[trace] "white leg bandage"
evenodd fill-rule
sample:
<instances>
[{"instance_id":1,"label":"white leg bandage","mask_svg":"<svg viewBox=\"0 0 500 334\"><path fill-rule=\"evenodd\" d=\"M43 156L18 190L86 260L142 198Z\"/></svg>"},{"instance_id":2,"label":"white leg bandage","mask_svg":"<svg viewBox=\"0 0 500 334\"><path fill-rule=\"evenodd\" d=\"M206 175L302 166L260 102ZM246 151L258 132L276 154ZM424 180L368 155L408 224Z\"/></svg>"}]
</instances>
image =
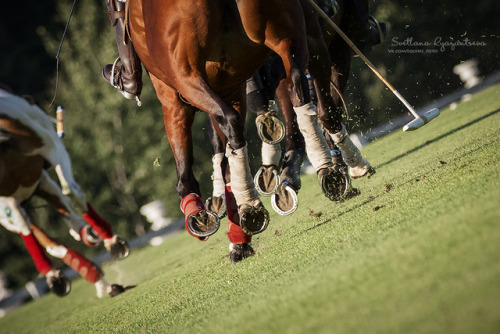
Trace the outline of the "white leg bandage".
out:
<instances>
[{"instance_id":1,"label":"white leg bandage","mask_svg":"<svg viewBox=\"0 0 500 334\"><path fill-rule=\"evenodd\" d=\"M213 191L212 195L215 196L220 197L224 195L225 193L225 182L223 177L222 172L221 164L224 157L224 153L217 153L212 157L213 167L213 176L212 174L213 182Z\"/></svg>"},{"instance_id":2,"label":"white leg bandage","mask_svg":"<svg viewBox=\"0 0 500 334\"><path fill-rule=\"evenodd\" d=\"M10 231L17 234L28 235L32 232L29 226L29 218L25 210L21 207L16 199L12 197L6 197L0 196L0 224Z\"/></svg>"},{"instance_id":3,"label":"white leg bandage","mask_svg":"<svg viewBox=\"0 0 500 334\"><path fill-rule=\"evenodd\" d=\"M306 147L306 151L309 159L316 171L333 165L328 145L317 119L317 110L315 105L311 102L301 107L293 108L297 116L297 121L301 132L304 138Z\"/></svg>"},{"instance_id":4,"label":"white leg bandage","mask_svg":"<svg viewBox=\"0 0 500 334\"><path fill-rule=\"evenodd\" d=\"M352 168L360 166L363 162L363 158L360 151L354 144L350 138L343 123L342 126L342 130L339 132L334 134L330 134L330 136L342 153L343 159L348 166Z\"/></svg>"},{"instance_id":5,"label":"white leg bandage","mask_svg":"<svg viewBox=\"0 0 500 334\"><path fill-rule=\"evenodd\" d=\"M237 150L232 150L228 144L226 147L226 155L228 158L231 177L231 189L238 205L247 204L253 204L255 200L259 200L258 193L255 187L249 165L247 145Z\"/></svg>"},{"instance_id":6,"label":"white leg bandage","mask_svg":"<svg viewBox=\"0 0 500 334\"><path fill-rule=\"evenodd\" d=\"M280 143L274 144L269 144L265 142L262 142L261 154L262 156L262 165L266 166L273 165L279 166L280 161L282 152Z\"/></svg>"}]
</instances>

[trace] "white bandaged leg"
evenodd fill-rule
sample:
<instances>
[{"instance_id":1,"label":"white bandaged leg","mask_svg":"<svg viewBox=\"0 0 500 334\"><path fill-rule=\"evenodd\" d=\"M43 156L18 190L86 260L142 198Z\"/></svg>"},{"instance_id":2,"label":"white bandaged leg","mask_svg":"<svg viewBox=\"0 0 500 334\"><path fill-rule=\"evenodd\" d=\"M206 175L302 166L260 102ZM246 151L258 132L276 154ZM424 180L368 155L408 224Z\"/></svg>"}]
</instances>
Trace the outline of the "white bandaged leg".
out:
<instances>
[{"instance_id":1,"label":"white bandaged leg","mask_svg":"<svg viewBox=\"0 0 500 334\"><path fill-rule=\"evenodd\" d=\"M350 138L343 123L342 128L340 132L334 134L330 134L332 139L340 150L342 154L344 162L350 167L349 173L353 177L359 177L364 175L369 171L370 165L362 156L360 151L354 144Z\"/></svg>"},{"instance_id":2,"label":"white bandaged leg","mask_svg":"<svg viewBox=\"0 0 500 334\"><path fill-rule=\"evenodd\" d=\"M231 177L231 189L238 205L247 204L255 205L257 201L260 201L258 194L253 181L249 164L247 145L239 149L232 150L228 144L226 147L226 155L228 158Z\"/></svg>"},{"instance_id":3,"label":"white bandaged leg","mask_svg":"<svg viewBox=\"0 0 500 334\"><path fill-rule=\"evenodd\" d=\"M83 212L81 211L75 212L74 208L71 204L69 198L62 194L61 190L57 184L53 181L45 170L41 174L39 189L52 195L58 198L68 212L64 217L64 220L70 229L70 233L76 240L80 241L79 231L86 225L86 223L81 216ZM79 206L76 210L80 210Z\"/></svg>"},{"instance_id":4,"label":"white bandaged leg","mask_svg":"<svg viewBox=\"0 0 500 334\"><path fill-rule=\"evenodd\" d=\"M261 154L262 156L262 165L267 166L272 165L279 166L279 164L281 157L282 152L280 143L274 144L269 144L265 142L262 142Z\"/></svg>"},{"instance_id":5,"label":"white bandaged leg","mask_svg":"<svg viewBox=\"0 0 500 334\"><path fill-rule=\"evenodd\" d=\"M223 177L221 164L224 157L224 153L217 153L212 157L213 167L213 176L212 174L213 182L213 192L212 194L215 198L215 196L220 197L224 196L225 192L225 182Z\"/></svg>"},{"instance_id":6,"label":"white bandaged leg","mask_svg":"<svg viewBox=\"0 0 500 334\"><path fill-rule=\"evenodd\" d=\"M308 157L312 165L315 169L317 171L323 168L331 167L333 164L330 153L329 147L320 125L317 119L317 110L315 105L311 102L301 107L294 107L294 110L297 116L297 121L301 132L304 138Z\"/></svg>"},{"instance_id":7,"label":"white bandaged leg","mask_svg":"<svg viewBox=\"0 0 500 334\"><path fill-rule=\"evenodd\" d=\"M25 210L21 207L16 199L12 197L6 197L0 196L0 224L10 231L17 234L28 235L31 233L31 229L29 227L29 219Z\"/></svg>"}]
</instances>

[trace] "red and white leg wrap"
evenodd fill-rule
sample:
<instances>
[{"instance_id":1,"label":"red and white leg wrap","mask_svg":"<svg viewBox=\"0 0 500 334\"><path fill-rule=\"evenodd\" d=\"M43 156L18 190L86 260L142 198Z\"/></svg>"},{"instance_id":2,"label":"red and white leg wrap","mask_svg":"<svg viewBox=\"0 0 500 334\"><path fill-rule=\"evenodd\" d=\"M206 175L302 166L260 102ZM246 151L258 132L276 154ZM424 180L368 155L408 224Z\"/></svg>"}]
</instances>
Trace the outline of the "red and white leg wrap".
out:
<instances>
[{"instance_id":1,"label":"red and white leg wrap","mask_svg":"<svg viewBox=\"0 0 500 334\"><path fill-rule=\"evenodd\" d=\"M225 197L227 212L228 221L227 226L227 233L229 241L233 244L251 243L251 236L243 232L242 228L238 225L239 221L238 208L233 194L230 186L226 186L225 193Z\"/></svg>"},{"instance_id":2,"label":"red and white leg wrap","mask_svg":"<svg viewBox=\"0 0 500 334\"><path fill-rule=\"evenodd\" d=\"M205 209L203 202L201 198L198 194L194 193L190 193L183 198L181 202L181 209L185 216L185 227L189 234L202 240L206 239L204 238L200 239L199 237L193 234L188 227L188 220L189 216L193 215Z\"/></svg>"},{"instance_id":3,"label":"red and white leg wrap","mask_svg":"<svg viewBox=\"0 0 500 334\"><path fill-rule=\"evenodd\" d=\"M99 267L79 253L70 249L68 249L67 253L62 259L63 262L74 270L80 275L87 281L91 283L96 283L103 275L103 273Z\"/></svg>"},{"instance_id":4,"label":"red and white leg wrap","mask_svg":"<svg viewBox=\"0 0 500 334\"><path fill-rule=\"evenodd\" d=\"M100 238L104 239L108 239L114 236L110 224L97 213L89 203L87 203L88 211L82 215L85 221L93 228Z\"/></svg>"},{"instance_id":5,"label":"red and white leg wrap","mask_svg":"<svg viewBox=\"0 0 500 334\"><path fill-rule=\"evenodd\" d=\"M45 276L52 268L52 263L46 254L44 250L32 233L30 233L26 235L24 234L20 234L27 249L33 260L35 265L38 272Z\"/></svg>"}]
</instances>

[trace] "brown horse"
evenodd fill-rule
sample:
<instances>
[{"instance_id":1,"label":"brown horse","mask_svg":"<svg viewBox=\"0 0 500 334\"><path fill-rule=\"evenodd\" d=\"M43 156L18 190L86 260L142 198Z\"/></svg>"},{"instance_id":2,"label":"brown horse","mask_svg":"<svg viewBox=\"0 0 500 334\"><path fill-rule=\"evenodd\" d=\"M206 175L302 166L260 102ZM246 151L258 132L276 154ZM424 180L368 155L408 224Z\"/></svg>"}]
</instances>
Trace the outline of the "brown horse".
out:
<instances>
[{"instance_id":1,"label":"brown horse","mask_svg":"<svg viewBox=\"0 0 500 334\"><path fill-rule=\"evenodd\" d=\"M308 69L311 76L310 82L313 93L317 100L320 120L327 130L324 135L332 152L334 166L343 172L345 178L342 186L331 188L331 184L321 183L323 191L328 198L335 201L346 199L358 192L350 186L350 176L355 178L373 174L373 170L347 136L342 120L344 103L341 94L345 89L349 74L352 55L350 48L338 35L319 20L317 14L306 0L301 0L305 13L310 59ZM283 85L279 85L279 80L284 72L279 70L280 62L274 61L269 63L259 73L261 78L255 78L262 83L251 83L250 96L254 102L250 104L259 115L257 119L258 127L272 131L277 129L279 134L283 131L275 125L274 113L267 110L268 100L273 98L275 92L285 120L286 131L285 140L286 153L282 162L281 174L277 172L280 164L280 155L275 153L276 157L271 162L263 158L263 165L256 175L256 183L260 192L272 196L273 207L279 214L290 214L296 209L298 200L296 193L300 188L299 172L305 149L304 140L291 105ZM349 33L354 8L345 5L343 1L338 1L338 5L334 21ZM263 151L275 152L280 149L279 144L269 145L263 143ZM265 141L278 135L268 132L267 138L260 136Z\"/></svg>"},{"instance_id":2,"label":"brown horse","mask_svg":"<svg viewBox=\"0 0 500 334\"><path fill-rule=\"evenodd\" d=\"M347 168L341 156L330 157L330 150L335 148L329 135L324 136L315 114L303 115L294 111L287 89L286 81L282 80L286 74L281 60L276 54L247 82L248 109L258 113L256 122L259 134L263 140L262 155L262 165L255 177L255 184L262 195L273 195L272 199L273 209L281 214L291 214L297 207L298 199L296 194L300 187L300 167L306 150L318 174L319 181L325 196L334 201L343 200L353 193ZM313 11L307 1L299 0L305 11L305 24L307 31L309 52L311 56L308 66L310 88L320 107L319 115L323 123L335 121L341 130L343 113L340 92L344 89L349 70L351 54L346 44L337 40L332 41L331 33L321 28L317 13ZM276 94L285 120L285 126L277 126L280 122L276 117L276 110L270 110L269 104ZM209 204L215 209L221 209L216 189L220 187L215 184L219 180L217 168L214 164L214 196ZM277 144L283 134L286 139L286 153L282 159L280 144ZM340 173L324 176L324 165L331 166ZM337 10L337 20L346 17L342 0ZM215 150L215 157L221 155L221 145L212 139ZM330 84L337 89L330 93ZM282 163L281 172L278 172L281 159ZM296 120L300 115L301 121Z\"/></svg>"},{"instance_id":3,"label":"brown horse","mask_svg":"<svg viewBox=\"0 0 500 334\"><path fill-rule=\"evenodd\" d=\"M143 0L129 2L129 27L131 40L155 87L158 98L162 104L165 127L176 162L178 177L177 192L182 199L181 206L186 218L186 227L190 233L203 239L217 231L217 217L206 210L200 197L199 185L192 172L193 159L191 129L196 108L208 112L225 147L231 179L225 174L227 183L231 183L230 191L226 192L226 201L234 195L237 212L229 219L234 223L230 228L229 238L232 243L240 244L251 235L263 231L269 222L268 214L258 197L249 168L246 144L243 132L245 113L245 81L267 60L272 50L281 57L286 73L286 85L292 105L296 111L306 115L316 108L311 104L304 71L308 62L308 55L303 11L298 0L283 1L277 0L224 0L220 1L198 0L189 2L178 0Z\"/></svg>"},{"instance_id":4,"label":"brown horse","mask_svg":"<svg viewBox=\"0 0 500 334\"><path fill-rule=\"evenodd\" d=\"M61 260L96 286L99 296L106 294L115 295L125 290L122 286L108 284L104 279L101 269L82 255L47 236L44 231L33 223L21 205L29 200L32 195L38 195L53 205L66 219L70 228L74 230L73 236L80 238L88 245L96 246L100 241L99 237L103 238L106 247L115 258L122 258L128 255L128 246L122 239L112 233L111 228L87 203L88 209L79 217L71 203L54 181L50 178L44 168L47 162L43 155L46 144L40 135L30 126L20 121L33 118L20 116L23 113L37 115L36 119L50 119L38 107L4 89L0 89L0 223L10 231L20 234L33 260L38 271L46 277L49 286L58 296L65 296L69 291L69 282L54 268L45 251ZM91 226L85 225L86 220Z\"/></svg>"}]
</instances>

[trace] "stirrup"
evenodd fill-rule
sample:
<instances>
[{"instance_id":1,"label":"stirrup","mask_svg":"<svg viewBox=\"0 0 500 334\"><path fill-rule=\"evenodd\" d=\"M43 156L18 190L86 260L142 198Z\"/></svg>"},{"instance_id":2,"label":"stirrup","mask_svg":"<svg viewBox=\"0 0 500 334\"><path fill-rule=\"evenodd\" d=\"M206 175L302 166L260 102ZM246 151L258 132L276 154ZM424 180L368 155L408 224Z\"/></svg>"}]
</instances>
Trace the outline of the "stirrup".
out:
<instances>
[{"instance_id":1,"label":"stirrup","mask_svg":"<svg viewBox=\"0 0 500 334\"><path fill-rule=\"evenodd\" d=\"M121 57L117 57L115 61L113 63L110 76L109 83L115 88L127 99L134 99L135 97L136 102L139 107L142 106L142 101L141 101L139 96L130 93L125 91L126 90L120 90L118 86L114 84L115 72L116 67L118 62L121 61Z\"/></svg>"}]
</instances>

